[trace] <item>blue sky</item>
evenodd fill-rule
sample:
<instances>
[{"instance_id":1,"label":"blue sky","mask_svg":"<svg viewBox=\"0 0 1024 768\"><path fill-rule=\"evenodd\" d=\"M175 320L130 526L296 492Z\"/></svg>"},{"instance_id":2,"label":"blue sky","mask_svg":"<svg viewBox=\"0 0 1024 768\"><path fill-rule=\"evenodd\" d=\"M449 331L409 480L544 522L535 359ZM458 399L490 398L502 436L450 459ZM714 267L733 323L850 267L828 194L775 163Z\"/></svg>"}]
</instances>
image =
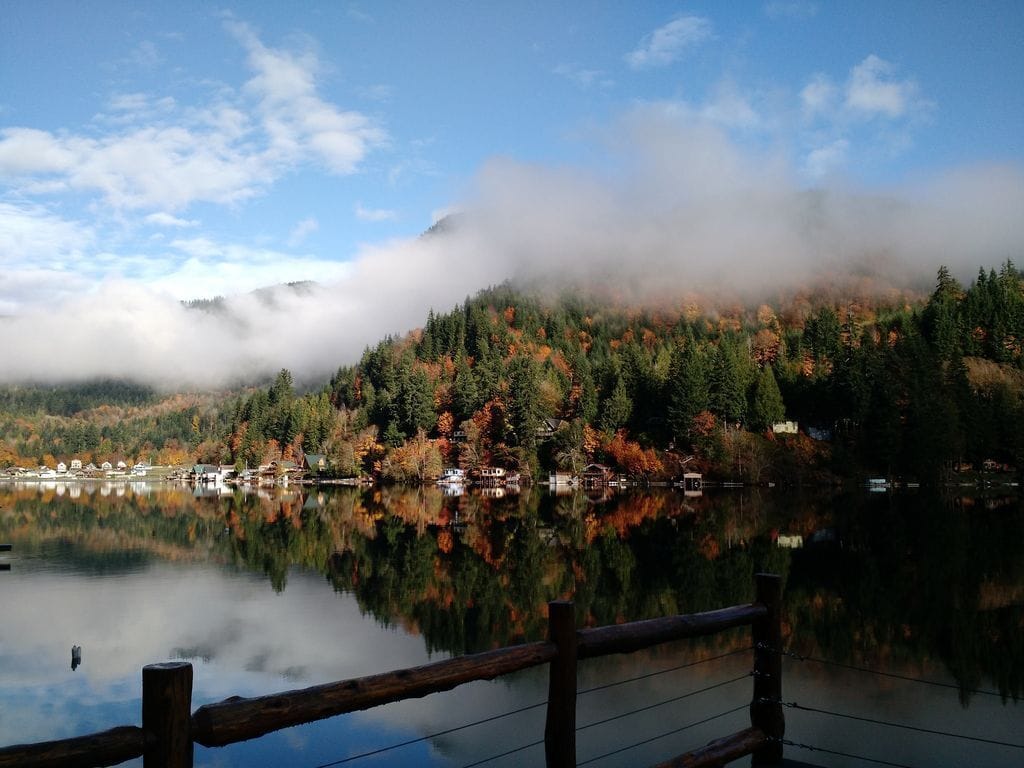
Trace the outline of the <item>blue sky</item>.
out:
<instances>
[{"instance_id":1,"label":"blue sky","mask_svg":"<svg viewBox=\"0 0 1024 768\"><path fill-rule=\"evenodd\" d=\"M265 285L307 279L338 285L337 300L384 290L377 281L423 267L465 275L456 288L463 294L505 277L512 251L535 266L552 262L529 240L509 244L504 231L478 233L474 257L492 266L479 274L454 257L430 260L404 246L447 210L489 208L493 220L517 217L518 226L546 234L580 259L591 259L586 222L608 222L608 210L632 209L617 251L656 262L680 262L650 231L695 217L728 227L746 212L750 194L792 197L808 190L827 191L831 199L943 201L948 210L975 207L952 237L997 232L977 253L936 253L933 260L976 263L1020 255L1019 201L1024 129L1024 3L1018 2L610 2L377 2L229 3L75 2L4 0L0 10L0 315L24 316L98 297L105 307L131 289L159 298L182 299L241 293ZM892 225L856 247L883 250L926 250L937 242L925 215L918 230ZM839 202L830 216L827 256L849 258L866 225ZM766 235L752 226L727 248L790 276L806 262L780 260L779 249L756 252ZM715 261L726 246L697 238L685 248L688 261ZM415 302L445 307L451 290ZM804 240L779 240L780 250L805 250ZM405 306L412 289L387 299Z\"/></svg>"}]
</instances>

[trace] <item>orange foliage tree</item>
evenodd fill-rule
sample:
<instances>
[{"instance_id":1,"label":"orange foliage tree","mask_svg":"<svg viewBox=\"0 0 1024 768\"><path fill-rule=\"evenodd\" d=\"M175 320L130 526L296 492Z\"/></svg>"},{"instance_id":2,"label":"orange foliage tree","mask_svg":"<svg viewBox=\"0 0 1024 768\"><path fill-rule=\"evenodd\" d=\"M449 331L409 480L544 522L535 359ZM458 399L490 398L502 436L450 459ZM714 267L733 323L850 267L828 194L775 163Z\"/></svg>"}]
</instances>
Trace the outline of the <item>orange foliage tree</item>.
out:
<instances>
[{"instance_id":1,"label":"orange foliage tree","mask_svg":"<svg viewBox=\"0 0 1024 768\"><path fill-rule=\"evenodd\" d=\"M644 449L637 443L628 439L625 430L619 430L604 447L606 452L614 459L615 463L630 475L647 477L663 472L663 465L652 448Z\"/></svg>"}]
</instances>

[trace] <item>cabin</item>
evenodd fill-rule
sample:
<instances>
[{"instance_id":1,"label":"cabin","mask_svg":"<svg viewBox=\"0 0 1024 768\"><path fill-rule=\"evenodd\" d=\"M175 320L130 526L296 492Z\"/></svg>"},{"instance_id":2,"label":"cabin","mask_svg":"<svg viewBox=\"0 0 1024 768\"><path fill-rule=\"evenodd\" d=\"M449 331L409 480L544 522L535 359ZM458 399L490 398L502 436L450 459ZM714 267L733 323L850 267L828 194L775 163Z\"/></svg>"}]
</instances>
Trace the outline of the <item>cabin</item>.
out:
<instances>
[{"instance_id":1,"label":"cabin","mask_svg":"<svg viewBox=\"0 0 1024 768\"><path fill-rule=\"evenodd\" d=\"M481 467L479 471L480 477L479 483L483 486L494 486L501 485L505 482L506 470L501 467Z\"/></svg>"},{"instance_id":2,"label":"cabin","mask_svg":"<svg viewBox=\"0 0 1024 768\"><path fill-rule=\"evenodd\" d=\"M100 466L101 471L110 471L114 468L110 461L104 461Z\"/></svg>"},{"instance_id":3,"label":"cabin","mask_svg":"<svg viewBox=\"0 0 1024 768\"><path fill-rule=\"evenodd\" d=\"M219 484L223 482L224 476L220 466L209 464L195 464L189 472L189 479L193 482L199 484L205 484L212 483Z\"/></svg>"},{"instance_id":4,"label":"cabin","mask_svg":"<svg viewBox=\"0 0 1024 768\"><path fill-rule=\"evenodd\" d=\"M61 474L65 474L67 471L67 465L63 462L58 462L56 469L57 473Z\"/></svg>"},{"instance_id":5,"label":"cabin","mask_svg":"<svg viewBox=\"0 0 1024 768\"><path fill-rule=\"evenodd\" d=\"M465 470L458 468L445 468L437 481L437 485L463 485L466 480L466 475Z\"/></svg>"},{"instance_id":6,"label":"cabin","mask_svg":"<svg viewBox=\"0 0 1024 768\"><path fill-rule=\"evenodd\" d=\"M305 454L302 468L309 472L316 474L324 473L329 469L329 463L327 457L321 454Z\"/></svg>"},{"instance_id":7,"label":"cabin","mask_svg":"<svg viewBox=\"0 0 1024 768\"><path fill-rule=\"evenodd\" d=\"M784 421L773 424L772 429L773 433L778 434L798 434L798 422L794 421Z\"/></svg>"},{"instance_id":8,"label":"cabin","mask_svg":"<svg viewBox=\"0 0 1024 768\"><path fill-rule=\"evenodd\" d=\"M606 466L599 464L593 463L585 466L582 471L580 476L584 487L597 487L607 485L613 480L614 474L611 469Z\"/></svg>"},{"instance_id":9,"label":"cabin","mask_svg":"<svg viewBox=\"0 0 1024 768\"><path fill-rule=\"evenodd\" d=\"M545 418L535 430L535 435L538 440L545 440L551 437L566 425L566 421L556 418Z\"/></svg>"},{"instance_id":10,"label":"cabin","mask_svg":"<svg viewBox=\"0 0 1024 768\"><path fill-rule=\"evenodd\" d=\"M549 475L548 484L550 486L556 486L569 487L576 484L576 478L572 474L566 473L556 473L558 472Z\"/></svg>"},{"instance_id":11,"label":"cabin","mask_svg":"<svg viewBox=\"0 0 1024 768\"><path fill-rule=\"evenodd\" d=\"M693 472L683 473L682 486L685 492L693 492L702 491L703 480L701 473Z\"/></svg>"}]
</instances>

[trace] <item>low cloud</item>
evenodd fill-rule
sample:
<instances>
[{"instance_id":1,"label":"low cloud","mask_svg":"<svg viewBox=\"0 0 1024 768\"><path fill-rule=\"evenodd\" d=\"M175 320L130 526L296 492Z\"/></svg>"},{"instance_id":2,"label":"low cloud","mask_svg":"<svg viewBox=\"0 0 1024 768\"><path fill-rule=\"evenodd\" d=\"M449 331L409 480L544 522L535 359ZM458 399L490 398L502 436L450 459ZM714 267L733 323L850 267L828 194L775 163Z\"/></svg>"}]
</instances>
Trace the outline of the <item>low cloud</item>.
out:
<instances>
[{"instance_id":1,"label":"low cloud","mask_svg":"<svg viewBox=\"0 0 1024 768\"><path fill-rule=\"evenodd\" d=\"M752 150L733 141L727 128L693 108L671 102L637 105L599 136L609 154L605 172L534 165L496 157L480 170L454 224L430 236L401 239L365 246L346 261L303 258L197 238L180 238L167 245L181 259L170 278L106 283L97 291L25 309L0 324L5 341L1 378L16 381L125 376L166 387L213 386L251 380L288 366L300 379L322 380L340 364L354 363L367 344L421 325L430 307L444 312L482 288L512 279L550 285L576 280L673 301L691 292L770 298L775 292L846 274L870 272L895 284L927 286L942 263L967 281L978 269L1020 255L1024 240L1024 174L1018 166L996 165L952 169L911 185L861 189L828 174L818 186L806 187L803 170L781 149ZM222 302L203 310L186 308L173 297L202 284L235 289ZM306 279L317 283L246 293L248 287ZM840 156L847 148L837 143L831 151ZM823 170L833 161L822 155Z\"/></svg>"}]
</instances>

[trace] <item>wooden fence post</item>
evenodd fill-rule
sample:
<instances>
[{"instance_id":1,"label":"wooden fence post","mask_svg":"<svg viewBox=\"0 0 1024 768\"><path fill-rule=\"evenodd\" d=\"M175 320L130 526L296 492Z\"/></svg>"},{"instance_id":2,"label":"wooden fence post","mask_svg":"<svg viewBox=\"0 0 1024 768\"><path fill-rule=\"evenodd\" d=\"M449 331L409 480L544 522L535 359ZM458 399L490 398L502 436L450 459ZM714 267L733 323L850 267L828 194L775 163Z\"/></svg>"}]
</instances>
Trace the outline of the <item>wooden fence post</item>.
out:
<instances>
[{"instance_id":1,"label":"wooden fence post","mask_svg":"<svg viewBox=\"0 0 1024 768\"><path fill-rule=\"evenodd\" d=\"M577 662L577 640L573 602L556 601L548 603L549 615L549 640L558 647L558 656L550 662L549 690L545 731L546 768L576 768L575 734L576 726Z\"/></svg>"},{"instance_id":2,"label":"wooden fence post","mask_svg":"<svg viewBox=\"0 0 1024 768\"><path fill-rule=\"evenodd\" d=\"M764 605L768 608L766 617L752 622L752 636L754 647L754 672L753 699L750 706L751 725L762 730L772 741L754 752L752 759L752 765L776 765L782 762L783 749L782 740L785 730L784 716L781 701L782 692L781 679L782 664L781 647L781 579L779 575L759 573L756 577L756 602Z\"/></svg>"},{"instance_id":3,"label":"wooden fence post","mask_svg":"<svg viewBox=\"0 0 1024 768\"><path fill-rule=\"evenodd\" d=\"M185 662L168 662L143 666L142 725L145 742L143 761L144 768L193 768L193 744L191 734L191 706L193 671L192 664Z\"/></svg>"}]
</instances>

